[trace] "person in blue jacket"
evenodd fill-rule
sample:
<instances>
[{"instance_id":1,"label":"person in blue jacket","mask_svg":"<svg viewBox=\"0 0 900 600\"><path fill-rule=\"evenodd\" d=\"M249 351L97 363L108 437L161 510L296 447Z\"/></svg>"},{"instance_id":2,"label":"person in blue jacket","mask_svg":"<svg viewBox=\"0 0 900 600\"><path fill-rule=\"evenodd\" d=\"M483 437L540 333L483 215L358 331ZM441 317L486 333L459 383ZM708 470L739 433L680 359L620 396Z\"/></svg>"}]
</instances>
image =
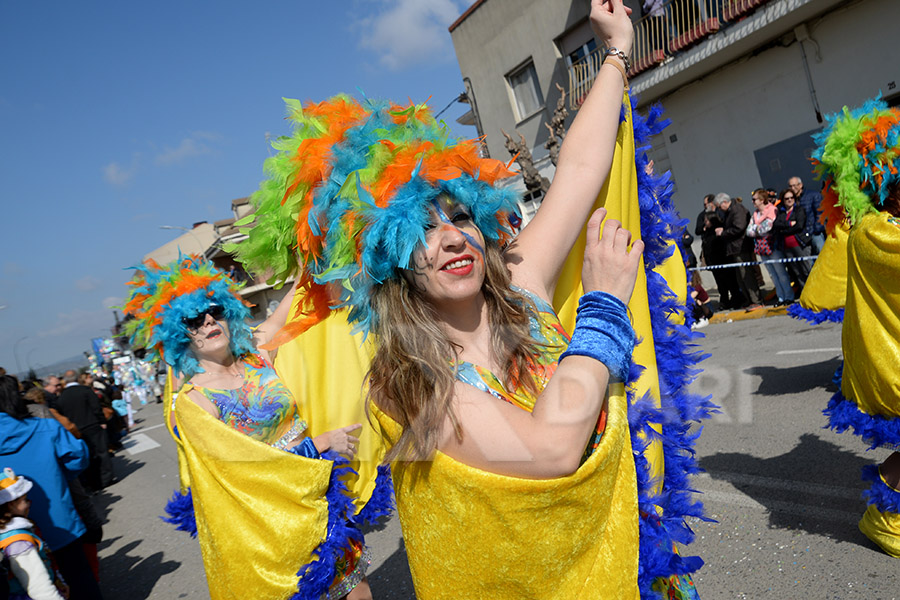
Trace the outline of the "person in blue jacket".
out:
<instances>
[{"instance_id":1,"label":"person in blue jacket","mask_svg":"<svg viewBox=\"0 0 900 600\"><path fill-rule=\"evenodd\" d=\"M70 600L103 598L92 573L80 540L86 529L74 507L68 483L88 466L90 458L86 444L69 433L54 419L31 418L14 377L3 375L0 379L0 463L31 480L34 485L28 496L32 503L29 517L39 528L41 537L50 548L57 562L59 569L70 588Z\"/></svg>"}]
</instances>

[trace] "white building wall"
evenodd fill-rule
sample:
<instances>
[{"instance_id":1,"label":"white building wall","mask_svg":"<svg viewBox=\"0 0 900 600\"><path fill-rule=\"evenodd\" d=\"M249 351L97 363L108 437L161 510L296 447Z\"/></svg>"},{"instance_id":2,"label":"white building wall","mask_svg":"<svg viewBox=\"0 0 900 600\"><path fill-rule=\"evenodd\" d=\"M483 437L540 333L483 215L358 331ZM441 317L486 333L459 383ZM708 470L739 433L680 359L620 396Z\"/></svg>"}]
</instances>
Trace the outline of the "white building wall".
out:
<instances>
[{"instance_id":1,"label":"white building wall","mask_svg":"<svg viewBox=\"0 0 900 600\"><path fill-rule=\"evenodd\" d=\"M671 123L663 137L677 187L676 204L683 215L692 218L700 211L703 195L722 191L748 199L752 190L762 184L753 151L820 127L813 108L798 42L788 33L785 42L791 45L767 49L754 56L747 56L671 93L660 100ZM847 5L807 24L811 38L818 43L819 57L812 42L804 42L811 74L822 113L831 113L846 105L856 105L882 90L887 97L896 92L889 87L900 82L900 50L895 31L900 22L900 0L861 0ZM784 185L792 173L785 173Z\"/></svg>"}]
</instances>

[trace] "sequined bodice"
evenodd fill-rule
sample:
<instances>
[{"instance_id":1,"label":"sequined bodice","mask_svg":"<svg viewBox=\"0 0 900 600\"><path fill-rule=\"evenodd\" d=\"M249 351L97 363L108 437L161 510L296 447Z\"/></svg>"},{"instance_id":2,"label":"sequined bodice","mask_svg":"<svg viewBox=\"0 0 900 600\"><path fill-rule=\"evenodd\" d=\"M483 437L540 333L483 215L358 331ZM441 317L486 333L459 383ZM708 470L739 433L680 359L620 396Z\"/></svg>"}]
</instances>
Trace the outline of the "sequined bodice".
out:
<instances>
[{"instance_id":1,"label":"sequined bodice","mask_svg":"<svg viewBox=\"0 0 900 600\"><path fill-rule=\"evenodd\" d=\"M244 361L245 371L243 385L235 389L221 389L194 387L217 407L220 420L234 429L252 438L274 447L284 449L287 444L306 430L307 424L301 419L293 396L269 363L261 357L255 356Z\"/></svg>"}]
</instances>

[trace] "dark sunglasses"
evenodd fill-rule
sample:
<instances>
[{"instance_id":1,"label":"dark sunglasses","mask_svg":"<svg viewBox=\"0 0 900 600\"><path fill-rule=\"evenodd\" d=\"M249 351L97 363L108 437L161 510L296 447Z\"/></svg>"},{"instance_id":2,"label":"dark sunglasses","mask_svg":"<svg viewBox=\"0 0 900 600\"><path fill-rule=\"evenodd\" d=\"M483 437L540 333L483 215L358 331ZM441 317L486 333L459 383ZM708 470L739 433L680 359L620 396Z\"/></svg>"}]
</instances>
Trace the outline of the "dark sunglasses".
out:
<instances>
[{"instance_id":1,"label":"dark sunglasses","mask_svg":"<svg viewBox=\"0 0 900 600\"><path fill-rule=\"evenodd\" d=\"M206 315L210 315L213 319L218 321L223 319L225 315L225 310L223 306L219 305L212 305L194 317L182 317L182 323L190 330L196 331L202 326L206 319Z\"/></svg>"}]
</instances>

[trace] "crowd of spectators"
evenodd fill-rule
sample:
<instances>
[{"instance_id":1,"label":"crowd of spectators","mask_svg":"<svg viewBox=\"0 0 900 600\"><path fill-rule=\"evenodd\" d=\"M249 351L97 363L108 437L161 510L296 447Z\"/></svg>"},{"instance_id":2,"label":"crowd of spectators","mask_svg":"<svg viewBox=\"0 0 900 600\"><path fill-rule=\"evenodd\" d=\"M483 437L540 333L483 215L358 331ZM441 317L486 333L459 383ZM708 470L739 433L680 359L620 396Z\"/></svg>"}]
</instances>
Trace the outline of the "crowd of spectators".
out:
<instances>
[{"instance_id":1,"label":"crowd of spectators","mask_svg":"<svg viewBox=\"0 0 900 600\"><path fill-rule=\"evenodd\" d=\"M819 220L821 193L805 189L800 177L791 177L786 188L779 193L772 189L756 189L752 194L753 209L744 206L741 198L733 198L726 193L710 194L703 198L704 207L697 218L694 230L701 242L700 266L709 267L719 293L719 307L725 309L744 309L750 311L762 308L766 301L778 307L795 302L804 286L812 264L810 257L818 255L825 241L824 226ZM758 263L763 260L774 286L774 293L764 294L762 276ZM694 278L694 291L706 296L699 279ZM791 258L799 260L777 262Z\"/></svg>"},{"instance_id":2,"label":"crowd of spectators","mask_svg":"<svg viewBox=\"0 0 900 600\"><path fill-rule=\"evenodd\" d=\"M124 426L121 418L109 408L117 391L113 383L71 370L62 375L22 381L0 369L0 469L9 469L26 482L25 514L11 510L12 503L3 504L0 526L7 528L13 523L33 523L35 533L52 556L65 587L60 593L71 600L101 598L97 546L102 539L103 519L94 502L94 495L116 481L112 470L111 455L120 446L116 436ZM3 569L9 568L13 577L0 577L4 582L15 583L16 575L22 568L14 558L27 555L29 548L17 549L16 544L1 546L5 557Z\"/></svg>"}]
</instances>

